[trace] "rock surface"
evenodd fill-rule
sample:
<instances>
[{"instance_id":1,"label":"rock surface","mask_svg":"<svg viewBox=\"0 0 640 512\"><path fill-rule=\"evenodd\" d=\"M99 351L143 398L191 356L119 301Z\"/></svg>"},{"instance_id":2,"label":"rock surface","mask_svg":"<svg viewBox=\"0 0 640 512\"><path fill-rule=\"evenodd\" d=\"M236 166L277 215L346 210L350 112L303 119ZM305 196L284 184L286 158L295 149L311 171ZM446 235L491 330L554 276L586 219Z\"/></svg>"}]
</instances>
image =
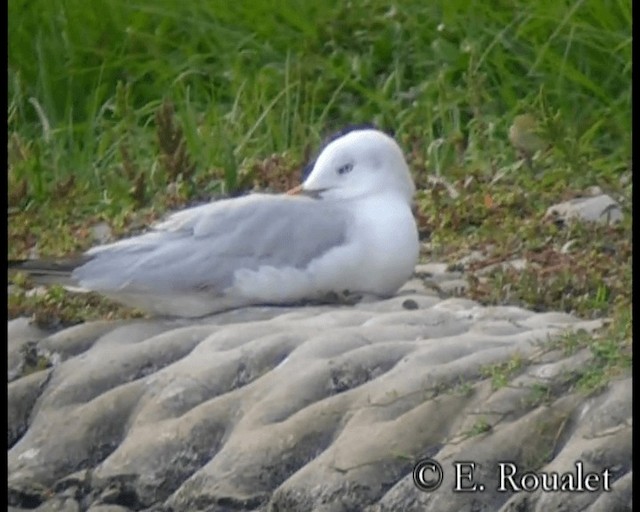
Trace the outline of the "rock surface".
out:
<instances>
[{"instance_id":1,"label":"rock surface","mask_svg":"<svg viewBox=\"0 0 640 512\"><path fill-rule=\"evenodd\" d=\"M600 321L583 321L562 313L536 313L513 306L483 307L468 299L443 297L415 278L390 300L341 307L247 308L194 321L156 320L87 323L49 335L20 318L9 324L8 457L10 510L121 512L136 510L161 511L464 511L631 510L631 378L618 378L605 391L590 397L571 390L572 376L587 364L591 354L581 351L568 355L551 342L569 331L597 329ZM521 470L575 472L578 461L588 473L609 470L611 491L559 493L497 491L499 462L513 462ZM412 469L418 460L430 456L444 467L443 484L433 492L420 491L414 484ZM475 461L474 481L485 485L484 492L453 493L455 461ZM433 266L435 282L447 283L445 267ZM508 372L507 385L495 385L500 372Z\"/></svg>"}]
</instances>

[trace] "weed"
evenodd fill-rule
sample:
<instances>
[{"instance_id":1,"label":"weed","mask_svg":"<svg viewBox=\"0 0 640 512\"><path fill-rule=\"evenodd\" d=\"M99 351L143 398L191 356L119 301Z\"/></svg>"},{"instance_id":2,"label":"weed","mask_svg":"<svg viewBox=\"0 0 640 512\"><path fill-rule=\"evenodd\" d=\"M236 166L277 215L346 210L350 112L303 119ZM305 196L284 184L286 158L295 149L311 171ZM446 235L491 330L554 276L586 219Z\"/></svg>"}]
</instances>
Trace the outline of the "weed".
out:
<instances>
[{"instance_id":1,"label":"weed","mask_svg":"<svg viewBox=\"0 0 640 512\"><path fill-rule=\"evenodd\" d=\"M488 423L486 419L480 417L473 425L467 433L467 437L477 436L488 432L492 430L492 426Z\"/></svg>"},{"instance_id":2,"label":"weed","mask_svg":"<svg viewBox=\"0 0 640 512\"><path fill-rule=\"evenodd\" d=\"M519 354L514 354L510 359L503 363L488 366L481 369L481 374L486 377L490 377L492 382L493 389L498 389L506 386L511 379L517 372L523 368L526 362Z\"/></svg>"},{"instance_id":3,"label":"weed","mask_svg":"<svg viewBox=\"0 0 640 512\"><path fill-rule=\"evenodd\" d=\"M611 379L628 374L631 368L632 360L632 351L631 314L629 306L617 310L610 323L599 332L594 334L581 331L574 333L568 333L548 343L550 349L560 349L567 355L575 353L579 350L588 349L591 355L587 363L573 374L569 380L574 387L585 393L595 393L605 388Z\"/></svg>"}]
</instances>

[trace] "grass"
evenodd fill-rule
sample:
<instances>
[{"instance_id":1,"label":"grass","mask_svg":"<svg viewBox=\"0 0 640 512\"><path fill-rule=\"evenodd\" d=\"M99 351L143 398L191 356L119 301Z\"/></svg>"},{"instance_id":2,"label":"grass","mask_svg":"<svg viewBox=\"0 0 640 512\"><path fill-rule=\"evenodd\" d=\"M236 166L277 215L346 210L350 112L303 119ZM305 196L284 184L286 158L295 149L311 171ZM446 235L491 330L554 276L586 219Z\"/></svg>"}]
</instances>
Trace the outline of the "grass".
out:
<instances>
[{"instance_id":1,"label":"grass","mask_svg":"<svg viewBox=\"0 0 640 512\"><path fill-rule=\"evenodd\" d=\"M632 322L630 310L626 308L616 312L608 328L594 336L585 332L567 334L559 339L552 342L550 347L563 350L567 356L583 349L589 350L591 356L588 364L584 366L574 375L568 376L569 381L575 382L575 387L586 393L596 393L604 389L610 380L625 374L631 370L632 362Z\"/></svg>"},{"instance_id":2,"label":"grass","mask_svg":"<svg viewBox=\"0 0 640 512\"><path fill-rule=\"evenodd\" d=\"M422 258L456 263L474 250L483 258L464 267L471 284L467 294L485 304L517 304L540 311L563 310L586 318L613 317L594 359L597 368L628 350L631 333L631 1L481 2L404 0L392 6L380 0L307 2L301 0L244 2L192 1L187 8L167 0L112 1L90 6L77 0L58 2L15 0L9 3L9 65L8 112L9 258L60 257L92 246L91 226L105 222L117 237L139 231L170 209L252 189L284 190L299 180L300 170L324 136L347 124L371 122L395 134L407 154L418 187L417 214L426 247ZM34 294L28 281L19 279L10 302L10 316L35 313L38 318L60 317L64 323L128 312L95 298L79 299L63 290ZM594 185L615 198L623 207L624 221L614 226L560 225L545 217L546 208L560 201L586 195ZM525 259L524 271L500 265L484 274L487 265Z\"/></svg>"}]
</instances>

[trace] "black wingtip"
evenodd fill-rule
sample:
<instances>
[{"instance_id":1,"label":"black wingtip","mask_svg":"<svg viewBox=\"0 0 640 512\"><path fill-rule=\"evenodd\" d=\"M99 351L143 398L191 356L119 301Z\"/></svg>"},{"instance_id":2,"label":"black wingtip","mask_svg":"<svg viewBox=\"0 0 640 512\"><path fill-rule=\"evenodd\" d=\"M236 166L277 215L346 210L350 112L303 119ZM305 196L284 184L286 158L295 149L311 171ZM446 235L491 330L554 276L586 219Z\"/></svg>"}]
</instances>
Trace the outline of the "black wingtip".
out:
<instances>
[{"instance_id":1,"label":"black wingtip","mask_svg":"<svg viewBox=\"0 0 640 512\"><path fill-rule=\"evenodd\" d=\"M70 282L71 273L76 268L87 262L91 258L84 255L76 258L64 260L8 260L8 272L12 273L17 272L21 272L26 273L36 284L66 284Z\"/></svg>"}]
</instances>

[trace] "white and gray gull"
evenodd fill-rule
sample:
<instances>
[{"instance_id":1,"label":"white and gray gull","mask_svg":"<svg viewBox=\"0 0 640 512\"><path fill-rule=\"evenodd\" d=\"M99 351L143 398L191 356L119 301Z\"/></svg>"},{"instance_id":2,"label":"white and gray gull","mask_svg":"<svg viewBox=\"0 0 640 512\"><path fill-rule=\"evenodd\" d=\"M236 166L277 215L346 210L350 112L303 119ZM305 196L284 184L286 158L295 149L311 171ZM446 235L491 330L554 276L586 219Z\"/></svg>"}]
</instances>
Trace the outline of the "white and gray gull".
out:
<instances>
[{"instance_id":1,"label":"white and gray gull","mask_svg":"<svg viewBox=\"0 0 640 512\"><path fill-rule=\"evenodd\" d=\"M419 252L418 232L411 208L415 187L402 151L393 138L376 129L357 129L344 134L324 147L302 185L293 190L299 194L253 194L189 208L173 214L144 234L93 248L86 253L88 261L73 270L71 278L83 288L99 292L120 302L160 315L197 317L241 306L291 304L343 296L386 297L393 295L412 274Z\"/></svg>"}]
</instances>

